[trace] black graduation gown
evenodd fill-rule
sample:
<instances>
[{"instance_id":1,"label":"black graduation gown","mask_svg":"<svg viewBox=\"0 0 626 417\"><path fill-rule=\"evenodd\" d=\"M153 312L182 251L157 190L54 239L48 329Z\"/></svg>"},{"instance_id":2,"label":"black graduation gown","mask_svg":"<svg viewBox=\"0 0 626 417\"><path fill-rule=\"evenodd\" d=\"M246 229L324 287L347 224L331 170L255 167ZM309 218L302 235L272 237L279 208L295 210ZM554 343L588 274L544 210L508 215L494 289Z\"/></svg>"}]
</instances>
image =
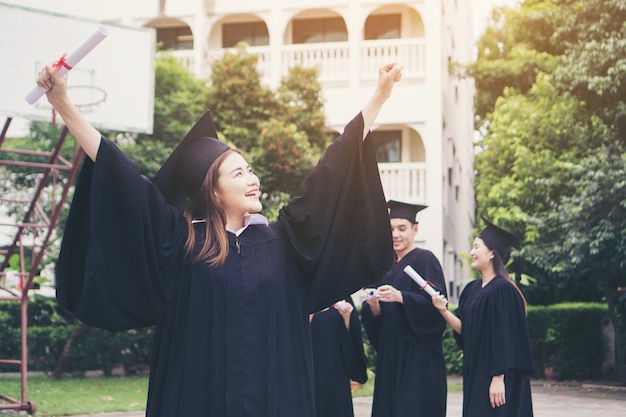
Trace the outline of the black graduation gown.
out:
<instances>
[{"instance_id":1,"label":"black graduation gown","mask_svg":"<svg viewBox=\"0 0 626 417\"><path fill-rule=\"evenodd\" d=\"M316 416L321 417L350 417L354 415L350 380L363 384L367 381L366 360L363 345L361 330L361 323L356 308L352 310L350 318L350 330L346 328L343 317L333 306L314 315L311 321L311 327L314 357L316 398ZM353 304L351 299L347 299L347 301Z\"/></svg>"},{"instance_id":2,"label":"black graduation gown","mask_svg":"<svg viewBox=\"0 0 626 417\"><path fill-rule=\"evenodd\" d=\"M431 297L403 271L406 266L410 265L437 290L443 294L447 294L441 265L432 252L419 248L415 248L396 263L377 285L390 284L403 293L403 303L380 303L382 314L374 318L366 301L361 310L363 324L370 340L377 351L375 385L372 409L372 417L397 417L416 416L445 417L446 413L447 390L446 369L442 346L442 339L446 324L443 318L432 304Z\"/></svg>"},{"instance_id":3,"label":"black graduation gown","mask_svg":"<svg viewBox=\"0 0 626 417\"><path fill-rule=\"evenodd\" d=\"M454 332L455 337L464 354L463 367L463 417L497 416L502 417L533 417L530 376L534 371L534 362L523 300L515 287L503 277L497 276L483 287L480 279L470 282L462 291L456 313L462 323L461 334ZM504 374L506 403L502 407L492 408L489 399L489 388L492 376Z\"/></svg>"},{"instance_id":4,"label":"black graduation gown","mask_svg":"<svg viewBox=\"0 0 626 417\"><path fill-rule=\"evenodd\" d=\"M116 331L156 324L146 413L148 417L203 416L314 417L314 387L309 315L379 278L394 260L387 210L371 140L362 141L363 121L360 113L347 125L343 134L333 143L303 185L302 195L283 207L276 223L268 225L251 225L237 237L229 232L230 251L224 266L212 268L205 263L190 264L183 252L188 229L178 208L166 204L161 194L113 144L103 138L95 164L87 159L79 177L57 265L57 297L60 305L88 324Z\"/></svg>"}]
</instances>

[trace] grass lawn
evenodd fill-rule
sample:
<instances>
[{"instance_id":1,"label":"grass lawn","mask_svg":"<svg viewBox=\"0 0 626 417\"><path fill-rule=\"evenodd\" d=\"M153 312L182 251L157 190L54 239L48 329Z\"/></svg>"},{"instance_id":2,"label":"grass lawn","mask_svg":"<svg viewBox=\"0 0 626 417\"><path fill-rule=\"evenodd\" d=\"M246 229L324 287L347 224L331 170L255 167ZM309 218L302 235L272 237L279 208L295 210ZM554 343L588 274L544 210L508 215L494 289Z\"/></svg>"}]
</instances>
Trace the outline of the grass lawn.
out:
<instances>
[{"instance_id":1,"label":"grass lawn","mask_svg":"<svg viewBox=\"0 0 626 417\"><path fill-rule=\"evenodd\" d=\"M66 378L59 380L53 380L43 376L28 377L28 401L35 403L36 411L35 416L60 416L121 411L145 410L148 382L148 376L128 377L110 377ZM21 384L19 378L8 377L0 379L0 394L16 399L20 397Z\"/></svg>"},{"instance_id":2,"label":"grass lawn","mask_svg":"<svg viewBox=\"0 0 626 417\"><path fill-rule=\"evenodd\" d=\"M94 414L110 412L144 410L147 396L148 376L67 378L59 380L53 380L43 376L33 376L28 378L28 400L36 404L36 416L63 416L85 414ZM0 394L19 399L21 386L19 377L0 377ZM368 382L352 394L356 397L371 396L373 392L374 381L373 374L370 373ZM461 384L449 384L448 391L462 391Z\"/></svg>"}]
</instances>

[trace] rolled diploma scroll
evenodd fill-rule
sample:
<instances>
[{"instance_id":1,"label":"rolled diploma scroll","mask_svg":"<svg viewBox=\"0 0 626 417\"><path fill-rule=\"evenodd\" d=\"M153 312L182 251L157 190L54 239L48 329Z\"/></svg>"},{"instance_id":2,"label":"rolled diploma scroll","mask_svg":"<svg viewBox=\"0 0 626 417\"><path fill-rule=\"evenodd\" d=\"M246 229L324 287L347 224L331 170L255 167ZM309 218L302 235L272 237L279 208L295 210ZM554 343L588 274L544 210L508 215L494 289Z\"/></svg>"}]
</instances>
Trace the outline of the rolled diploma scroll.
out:
<instances>
[{"instance_id":1,"label":"rolled diploma scroll","mask_svg":"<svg viewBox=\"0 0 626 417\"><path fill-rule=\"evenodd\" d=\"M93 34L82 42L76 49L66 56L63 64L63 56L61 59L57 68L55 68L60 75L64 75L71 69L102 41L108 35L108 30L104 27L99 27ZM25 100L30 104L34 104L47 90L44 88L35 85L31 91L25 96Z\"/></svg>"},{"instance_id":2,"label":"rolled diploma scroll","mask_svg":"<svg viewBox=\"0 0 626 417\"><path fill-rule=\"evenodd\" d=\"M408 275L424 290L432 297L437 294L437 291L420 276L409 264L404 268L404 272Z\"/></svg>"}]
</instances>

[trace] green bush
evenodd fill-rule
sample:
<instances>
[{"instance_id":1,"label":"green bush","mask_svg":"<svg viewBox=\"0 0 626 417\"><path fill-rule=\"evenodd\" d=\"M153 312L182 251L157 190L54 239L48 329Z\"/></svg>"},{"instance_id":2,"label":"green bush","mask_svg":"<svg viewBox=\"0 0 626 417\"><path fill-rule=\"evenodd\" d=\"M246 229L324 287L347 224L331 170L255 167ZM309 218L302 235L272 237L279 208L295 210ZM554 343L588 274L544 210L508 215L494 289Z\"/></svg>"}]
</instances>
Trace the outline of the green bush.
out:
<instances>
[{"instance_id":1,"label":"green bush","mask_svg":"<svg viewBox=\"0 0 626 417\"><path fill-rule=\"evenodd\" d=\"M126 374L136 374L149 367L153 328L139 329L113 333L105 330L86 326L58 307L55 299L36 297L28 303L28 370L50 373L55 370L70 335L81 329L81 333L74 341L67 359L62 368L62 372L74 375L84 375L86 371L101 370L104 375L110 375L115 367L122 366ZM20 334L20 302L4 301L0 303L0 359L19 359L21 351ZM16 366L1 365L0 372L17 371Z\"/></svg>"},{"instance_id":2,"label":"green bush","mask_svg":"<svg viewBox=\"0 0 626 417\"><path fill-rule=\"evenodd\" d=\"M607 305L592 303L566 303L549 306L528 306L528 324L536 365L535 377L545 377L544 369L550 367L560 379L586 379L597 380L603 377L603 361L606 351L606 345L602 333L602 321L607 315ZM443 347L448 373L452 375L462 375L463 361L463 352L458 346L454 338L452 329L448 325L443 336ZM373 352L372 348L366 345L366 352ZM450 310L454 313L456 306L449 306Z\"/></svg>"},{"instance_id":3,"label":"green bush","mask_svg":"<svg viewBox=\"0 0 626 417\"><path fill-rule=\"evenodd\" d=\"M535 361L536 372L534 377L545 377L545 368L551 368L559 379L601 379L603 375L602 367L606 346L602 333L602 321L607 315L607 305L592 303L565 303L549 306L528 306L528 324ZM444 334L443 345L449 374L462 374L462 361L463 355L456 343L452 331L448 326ZM450 306L451 311L456 310Z\"/></svg>"},{"instance_id":4,"label":"green bush","mask_svg":"<svg viewBox=\"0 0 626 417\"><path fill-rule=\"evenodd\" d=\"M528 317L529 329L533 346L538 377L545 376L544 370L549 367L553 370L560 379L601 379L603 375L602 367L606 352L606 344L602 332L602 322L608 314L607 305L596 303L563 303L550 306L529 306Z\"/></svg>"},{"instance_id":5,"label":"green bush","mask_svg":"<svg viewBox=\"0 0 626 417\"><path fill-rule=\"evenodd\" d=\"M549 306L528 306L528 321L538 377L544 377L545 368L552 368L561 379L600 379L604 376L602 366L606 351L606 347L602 332L602 321L607 317L607 306L595 303L569 303ZM100 370L108 376L115 367L122 366L126 374L134 374L142 372L149 366L153 329L149 328L114 333L95 328L87 328L74 342L69 356L62 369L63 373L82 375L89 370ZM54 299L37 297L28 304L28 334L29 369L49 373L55 369L68 339L72 333L86 326L59 309ZM0 306L0 359L20 359L20 303L4 301ZM449 374L462 374L463 353L457 345L450 328L446 327L443 339L443 348ZM375 351L363 331L363 340L369 368L375 364ZM1 365L0 372L16 372L15 366Z\"/></svg>"}]
</instances>

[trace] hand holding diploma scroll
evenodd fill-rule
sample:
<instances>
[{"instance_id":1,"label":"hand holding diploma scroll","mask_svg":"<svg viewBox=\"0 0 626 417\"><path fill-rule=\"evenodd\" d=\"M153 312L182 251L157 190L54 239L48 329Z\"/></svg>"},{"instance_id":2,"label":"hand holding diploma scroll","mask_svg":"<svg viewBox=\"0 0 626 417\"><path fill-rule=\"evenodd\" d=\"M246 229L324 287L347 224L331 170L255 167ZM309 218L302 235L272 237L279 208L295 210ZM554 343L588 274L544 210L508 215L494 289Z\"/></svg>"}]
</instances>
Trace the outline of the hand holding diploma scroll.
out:
<instances>
[{"instance_id":1,"label":"hand holding diploma scroll","mask_svg":"<svg viewBox=\"0 0 626 417\"><path fill-rule=\"evenodd\" d=\"M106 28L100 26L91 36L86 39L73 51L70 54L64 55L55 63L55 71L61 75L64 75L77 64L107 36L108 32ZM36 85L25 97L25 100L30 104L34 104L47 90Z\"/></svg>"},{"instance_id":2,"label":"hand holding diploma scroll","mask_svg":"<svg viewBox=\"0 0 626 417\"><path fill-rule=\"evenodd\" d=\"M431 297L435 296L438 292L426 281L409 265L404 268L404 272L408 275L419 285L421 289L425 290Z\"/></svg>"}]
</instances>

